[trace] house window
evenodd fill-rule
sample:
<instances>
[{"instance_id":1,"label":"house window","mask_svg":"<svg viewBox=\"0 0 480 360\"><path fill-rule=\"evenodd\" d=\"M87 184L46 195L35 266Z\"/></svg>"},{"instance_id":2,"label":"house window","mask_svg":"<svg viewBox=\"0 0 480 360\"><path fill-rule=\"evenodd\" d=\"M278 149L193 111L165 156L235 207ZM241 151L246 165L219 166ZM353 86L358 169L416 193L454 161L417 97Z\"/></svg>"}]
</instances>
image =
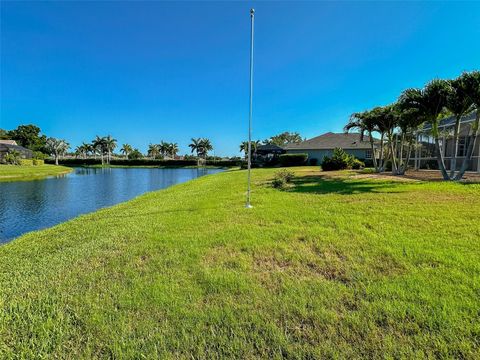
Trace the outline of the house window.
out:
<instances>
[{"instance_id":1,"label":"house window","mask_svg":"<svg viewBox=\"0 0 480 360\"><path fill-rule=\"evenodd\" d=\"M372 159L372 151L371 149L367 149L365 152L365 158L368 159Z\"/></svg>"}]
</instances>

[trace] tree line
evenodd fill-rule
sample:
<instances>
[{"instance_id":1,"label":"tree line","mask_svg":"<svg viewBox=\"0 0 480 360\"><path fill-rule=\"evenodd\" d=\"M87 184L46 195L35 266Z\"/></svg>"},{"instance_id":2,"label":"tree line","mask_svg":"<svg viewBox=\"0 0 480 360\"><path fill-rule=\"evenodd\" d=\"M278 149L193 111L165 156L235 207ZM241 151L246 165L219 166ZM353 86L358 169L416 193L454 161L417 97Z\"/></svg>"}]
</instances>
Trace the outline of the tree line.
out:
<instances>
[{"instance_id":1,"label":"tree line","mask_svg":"<svg viewBox=\"0 0 480 360\"><path fill-rule=\"evenodd\" d=\"M444 180L461 180L472 158L479 132L480 118L480 71L463 72L457 79L434 79L421 88L410 88L402 92L395 103L352 114L348 123L345 127L345 132L355 128L360 131L362 140L367 133L373 154L375 154L376 143L373 135L380 135L378 156L373 156L374 167L377 172L384 172L388 160L392 165L392 173L396 175L403 175L407 169L411 154L416 144L416 135L418 131L428 125L435 144L435 153L439 168ZM475 118L472 124L468 126L468 134L466 138L466 153L461 163L458 155L460 135L461 120L464 116L476 112ZM445 144L442 140L445 136L453 139L453 155L449 171L447 171L444 155ZM455 118L453 133L445 132L440 129L440 121L451 116Z\"/></svg>"},{"instance_id":2,"label":"tree line","mask_svg":"<svg viewBox=\"0 0 480 360\"><path fill-rule=\"evenodd\" d=\"M281 147L293 143L298 143L304 141L304 140L298 132L284 132L277 135L272 136L269 138L262 141L258 140L252 140L251 145L252 153L256 152L258 147L262 145L276 145ZM248 154L248 141L243 141L239 146L239 150L244 153L246 158Z\"/></svg>"},{"instance_id":3,"label":"tree line","mask_svg":"<svg viewBox=\"0 0 480 360\"><path fill-rule=\"evenodd\" d=\"M52 156L57 164L60 158L67 155L71 145L65 140L47 136L42 134L40 128L34 125L20 125L16 129L9 131L0 129L0 139L9 139L14 140L20 145L33 151L35 158L43 159L48 155ZM92 158L100 158L102 165L109 164L114 155L114 151L118 148L118 141L110 135L102 136L97 136L90 142L82 142L82 144L76 147L70 155L83 159ZM178 143L166 142L162 140L157 144L149 144L146 157L153 159L176 158L179 151L179 147ZM185 157L202 159L206 160L208 155L213 149L212 142L207 138L192 138L189 147L191 156L186 155ZM120 152L126 159L137 160L145 157L141 151L125 142L120 148Z\"/></svg>"}]
</instances>

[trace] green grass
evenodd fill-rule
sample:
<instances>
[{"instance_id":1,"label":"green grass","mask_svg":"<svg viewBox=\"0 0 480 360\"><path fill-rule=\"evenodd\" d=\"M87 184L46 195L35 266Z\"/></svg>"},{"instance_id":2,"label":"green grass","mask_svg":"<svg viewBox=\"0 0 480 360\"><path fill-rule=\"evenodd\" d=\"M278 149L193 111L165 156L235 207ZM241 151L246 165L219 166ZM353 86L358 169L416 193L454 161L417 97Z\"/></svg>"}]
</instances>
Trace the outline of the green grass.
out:
<instances>
[{"instance_id":1,"label":"green grass","mask_svg":"<svg viewBox=\"0 0 480 360\"><path fill-rule=\"evenodd\" d=\"M50 165L30 166L0 165L0 182L11 181L25 181L45 178L46 177L60 175L68 173L72 171L72 168L61 166Z\"/></svg>"},{"instance_id":2,"label":"green grass","mask_svg":"<svg viewBox=\"0 0 480 360\"><path fill-rule=\"evenodd\" d=\"M246 172L232 171L204 177L160 191L147 194L128 202L81 217L47 230L28 234L0 248L0 358L63 358L80 359L103 358L129 359L154 358L461 358L479 359L480 354L480 184L393 182L351 177L351 172L332 178L315 177L312 169L299 169L293 186L285 190L274 190L269 184L275 170L254 169L253 209L244 209Z\"/></svg>"}]
</instances>

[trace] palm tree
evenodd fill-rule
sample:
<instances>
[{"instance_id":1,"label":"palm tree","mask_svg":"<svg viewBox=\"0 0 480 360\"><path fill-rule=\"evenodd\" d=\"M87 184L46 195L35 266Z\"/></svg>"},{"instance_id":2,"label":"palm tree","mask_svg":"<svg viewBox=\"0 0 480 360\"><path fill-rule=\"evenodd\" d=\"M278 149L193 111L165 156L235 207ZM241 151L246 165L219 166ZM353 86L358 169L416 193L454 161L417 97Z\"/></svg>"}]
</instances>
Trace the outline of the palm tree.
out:
<instances>
[{"instance_id":1,"label":"palm tree","mask_svg":"<svg viewBox=\"0 0 480 360\"><path fill-rule=\"evenodd\" d=\"M392 163L396 164L395 168L392 168L392 172L396 175L404 175L407 169L411 154L415 144L415 133L424 122L424 118L418 112L416 109L405 109L399 104L395 104L393 111L395 112L397 131L395 135L393 158Z\"/></svg>"},{"instance_id":2,"label":"palm tree","mask_svg":"<svg viewBox=\"0 0 480 360\"><path fill-rule=\"evenodd\" d=\"M348 132L353 129L356 129L360 131L360 140L364 141L365 131L368 135L370 144L374 167L377 173L383 172L383 159L379 159L378 162L375 149L375 144L373 134L375 132L380 132L380 131L375 113L374 111L365 111L361 112L353 113L350 117L349 123L344 127L345 132L349 133ZM381 135L381 142L383 147L383 142L384 132ZM383 158L383 151L382 156Z\"/></svg>"},{"instance_id":3,"label":"palm tree","mask_svg":"<svg viewBox=\"0 0 480 360\"><path fill-rule=\"evenodd\" d=\"M94 152L94 154L99 154L101 157L101 161L102 167L104 164L105 144L105 139L97 135L93 141L92 142L92 148Z\"/></svg>"},{"instance_id":4,"label":"palm tree","mask_svg":"<svg viewBox=\"0 0 480 360\"><path fill-rule=\"evenodd\" d=\"M104 139L104 149L107 154L107 163L110 164L111 156L113 152L117 145L117 140L116 140L109 135L102 139Z\"/></svg>"},{"instance_id":5,"label":"palm tree","mask_svg":"<svg viewBox=\"0 0 480 360\"><path fill-rule=\"evenodd\" d=\"M244 141L239 145L240 152L244 152L244 155L246 159L248 155L248 141ZM258 146L262 145L260 140L253 140L255 141L251 141L251 145L252 153L256 153Z\"/></svg>"},{"instance_id":6,"label":"palm tree","mask_svg":"<svg viewBox=\"0 0 480 360\"><path fill-rule=\"evenodd\" d=\"M170 143L168 147L169 151L168 151L172 158L173 159L175 159L175 157L179 150L178 144L176 143Z\"/></svg>"},{"instance_id":7,"label":"palm tree","mask_svg":"<svg viewBox=\"0 0 480 360\"><path fill-rule=\"evenodd\" d=\"M81 146L77 146L75 149L74 153L76 158L80 157L83 154Z\"/></svg>"},{"instance_id":8,"label":"palm tree","mask_svg":"<svg viewBox=\"0 0 480 360\"><path fill-rule=\"evenodd\" d=\"M163 157L167 156L169 152L169 143L166 142L162 140L158 146L159 148L159 150L162 156Z\"/></svg>"},{"instance_id":9,"label":"palm tree","mask_svg":"<svg viewBox=\"0 0 480 360\"><path fill-rule=\"evenodd\" d=\"M58 161L59 157L65 154L69 148L69 144L64 140L51 137L47 139L46 144L46 148L50 155L54 156L55 160L55 165L59 165Z\"/></svg>"},{"instance_id":10,"label":"palm tree","mask_svg":"<svg viewBox=\"0 0 480 360\"><path fill-rule=\"evenodd\" d=\"M466 72L462 74L459 78L462 84L461 86L466 96L472 103L472 110L476 110L476 116L469 135L470 140L469 141L465 158L459 171L454 180L461 180L468 166L468 163L471 161L480 129L480 71L473 71L468 73Z\"/></svg>"},{"instance_id":11,"label":"palm tree","mask_svg":"<svg viewBox=\"0 0 480 360\"><path fill-rule=\"evenodd\" d=\"M205 160L207 156L209 151L213 150L213 146L208 138L202 138L200 144L202 157L203 156Z\"/></svg>"},{"instance_id":12,"label":"palm tree","mask_svg":"<svg viewBox=\"0 0 480 360\"><path fill-rule=\"evenodd\" d=\"M148 150L147 155L153 159L157 158L161 152L160 150L160 146L157 144L149 144L149 146Z\"/></svg>"},{"instance_id":13,"label":"palm tree","mask_svg":"<svg viewBox=\"0 0 480 360\"><path fill-rule=\"evenodd\" d=\"M452 113L455 118L453 141L454 147L452 157L450 172L450 178L453 179L456 171L459 142L460 124L461 118L472 111L474 106L471 98L467 94L464 88L464 83L462 80L462 76L456 79L448 81L449 86L446 101L446 108Z\"/></svg>"},{"instance_id":14,"label":"palm tree","mask_svg":"<svg viewBox=\"0 0 480 360\"><path fill-rule=\"evenodd\" d=\"M400 106L405 110L413 110L428 123L431 125L431 130L435 143L435 148L438 165L444 179L449 180L450 178L445 166L443 151L442 146L445 146L440 141L439 122L446 106L447 98L449 91L449 83L445 80L436 79L431 81L422 89L413 88L405 90L401 95L399 99Z\"/></svg>"},{"instance_id":15,"label":"palm tree","mask_svg":"<svg viewBox=\"0 0 480 360\"><path fill-rule=\"evenodd\" d=\"M191 153L196 153L197 157L199 157L202 152L202 139L200 138L191 138L191 143L188 145L191 149Z\"/></svg>"},{"instance_id":16,"label":"palm tree","mask_svg":"<svg viewBox=\"0 0 480 360\"><path fill-rule=\"evenodd\" d=\"M128 144L123 144L121 150L120 150L125 156L128 161L129 155L133 150L132 146Z\"/></svg>"}]
</instances>

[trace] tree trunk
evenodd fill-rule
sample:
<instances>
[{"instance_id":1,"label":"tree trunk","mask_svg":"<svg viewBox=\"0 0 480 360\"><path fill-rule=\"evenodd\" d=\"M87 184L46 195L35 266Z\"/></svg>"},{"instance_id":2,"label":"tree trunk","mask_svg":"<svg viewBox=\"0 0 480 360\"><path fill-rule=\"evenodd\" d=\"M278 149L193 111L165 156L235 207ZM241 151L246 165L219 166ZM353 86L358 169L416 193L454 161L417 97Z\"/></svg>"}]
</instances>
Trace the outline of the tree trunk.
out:
<instances>
[{"instance_id":1,"label":"tree trunk","mask_svg":"<svg viewBox=\"0 0 480 360\"><path fill-rule=\"evenodd\" d=\"M395 175L396 175L398 171L398 167L396 159L396 147L394 144L393 138L394 138L393 134L388 134L388 140L390 144L390 148L392 163L392 174Z\"/></svg>"},{"instance_id":2,"label":"tree trunk","mask_svg":"<svg viewBox=\"0 0 480 360\"><path fill-rule=\"evenodd\" d=\"M460 122L460 120L461 116L457 116L454 131L454 136L453 138L454 146L451 163L450 166L450 178L453 178L455 174L456 170L456 166L458 150L459 142Z\"/></svg>"},{"instance_id":3,"label":"tree trunk","mask_svg":"<svg viewBox=\"0 0 480 360\"><path fill-rule=\"evenodd\" d=\"M384 171L384 133L381 134L380 145L380 151L378 165L379 165L378 170L377 172L380 173Z\"/></svg>"},{"instance_id":4,"label":"tree trunk","mask_svg":"<svg viewBox=\"0 0 480 360\"><path fill-rule=\"evenodd\" d=\"M450 180L450 178L445 167L444 159L441 147L440 146L440 142L437 134L434 138L435 138L435 147L437 158L438 165L444 180Z\"/></svg>"},{"instance_id":5,"label":"tree trunk","mask_svg":"<svg viewBox=\"0 0 480 360\"><path fill-rule=\"evenodd\" d=\"M57 165L59 165L59 160L58 162L59 158L58 154L53 155L55 156L55 165L59 166Z\"/></svg>"},{"instance_id":6,"label":"tree trunk","mask_svg":"<svg viewBox=\"0 0 480 360\"><path fill-rule=\"evenodd\" d=\"M378 173L379 171L378 164L376 158L374 143L374 142L371 131L370 133L369 131L369 135L371 148L373 160L373 164L376 172Z\"/></svg>"},{"instance_id":7,"label":"tree trunk","mask_svg":"<svg viewBox=\"0 0 480 360\"><path fill-rule=\"evenodd\" d=\"M473 155L474 149L475 151L476 140L479 133L480 123L480 111L478 110L477 110L475 123L474 124L472 128L472 132L471 139L470 138L468 149L461 167L455 179L457 181L461 180L468 167L468 162L471 161Z\"/></svg>"}]
</instances>

